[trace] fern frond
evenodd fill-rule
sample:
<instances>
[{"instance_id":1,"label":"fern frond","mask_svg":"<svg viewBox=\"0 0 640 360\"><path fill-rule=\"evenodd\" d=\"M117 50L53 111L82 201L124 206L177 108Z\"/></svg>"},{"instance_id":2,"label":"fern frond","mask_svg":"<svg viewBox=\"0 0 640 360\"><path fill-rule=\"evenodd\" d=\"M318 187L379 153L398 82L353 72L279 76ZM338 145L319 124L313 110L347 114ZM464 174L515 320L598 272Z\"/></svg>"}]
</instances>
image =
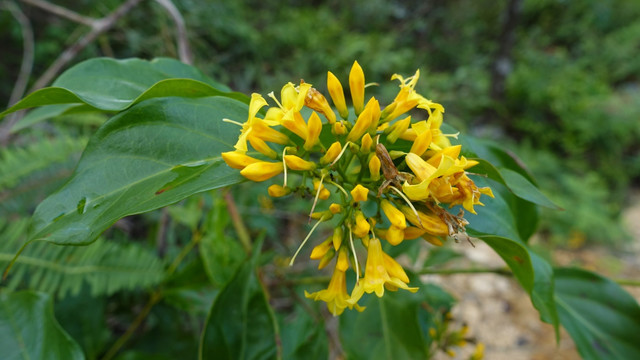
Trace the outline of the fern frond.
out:
<instances>
[{"instance_id":1,"label":"fern frond","mask_svg":"<svg viewBox=\"0 0 640 360\"><path fill-rule=\"evenodd\" d=\"M123 245L118 243L99 239L89 246L60 246L44 242L35 242L28 245L11 269L7 286L12 289L24 284L29 288L54 294L60 297L78 294L86 283L93 296L106 295L122 290L155 285L164 279L164 263L151 252L133 243ZM21 219L10 223L5 220L0 220L0 235L3 239L0 243L0 266L4 269L22 245L29 220Z\"/></svg>"},{"instance_id":2,"label":"fern frond","mask_svg":"<svg viewBox=\"0 0 640 360\"><path fill-rule=\"evenodd\" d=\"M47 139L32 143L24 147L14 147L0 150L0 189L16 186L21 180L37 171L45 169L52 164L64 162L68 161L70 156L83 150L87 142L87 138L83 137L79 138L73 138L66 136L57 138Z\"/></svg>"}]
</instances>

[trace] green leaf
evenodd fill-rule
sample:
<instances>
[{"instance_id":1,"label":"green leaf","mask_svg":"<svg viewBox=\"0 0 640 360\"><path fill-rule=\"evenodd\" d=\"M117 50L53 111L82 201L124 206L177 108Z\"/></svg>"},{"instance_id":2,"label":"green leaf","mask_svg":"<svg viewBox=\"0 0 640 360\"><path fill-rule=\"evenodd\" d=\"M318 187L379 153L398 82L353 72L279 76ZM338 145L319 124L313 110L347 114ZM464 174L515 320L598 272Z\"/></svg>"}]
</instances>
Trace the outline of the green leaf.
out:
<instances>
[{"instance_id":1,"label":"green leaf","mask_svg":"<svg viewBox=\"0 0 640 360\"><path fill-rule=\"evenodd\" d=\"M560 321L567 330L573 339L581 356L585 359L640 359L640 345L637 338L640 333L640 307L635 299L614 282L596 274L581 269L561 268L554 269L556 282L555 295Z\"/></svg>"},{"instance_id":2,"label":"green leaf","mask_svg":"<svg viewBox=\"0 0 640 360\"><path fill-rule=\"evenodd\" d=\"M427 288L421 286L419 291L415 294L402 290L386 293L381 299L370 294L364 303L366 310L361 313L354 310L344 312L340 318L340 333L343 347L348 359L423 359L428 357L427 348L419 319L419 312L426 297L425 292Z\"/></svg>"},{"instance_id":3,"label":"green leaf","mask_svg":"<svg viewBox=\"0 0 640 360\"><path fill-rule=\"evenodd\" d=\"M286 318L280 317L281 321L279 322L282 333L283 359L298 359L302 360L309 359L328 359L328 355L329 345L325 329L325 325L321 318L315 319L302 307L299 306L294 309L295 313Z\"/></svg>"},{"instance_id":4,"label":"green leaf","mask_svg":"<svg viewBox=\"0 0 640 360\"><path fill-rule=\"evenodd\" d=\"M542 206L557 210L562 209L550 200L543 194L541 193L539 189L520 174L509 169L503 168L499 170L505 180L505 184L516 196Z\"/></svg>"},{"instance_id":5,"label":"green leaf","mask_svg":"<svg viewBox=\"0 0 640 360\"><path fill-rule=\"evenodd\" d=\"M109 58L97 58L88 60L78 64L61 74L51 87L38 90L30 94L13 106L0 114L0 118L12 112L23 109L45 105L64 104L85 104L97 109L107 111L121 111L144 100L159 97L177 96L186 97L225 96L249 103L246 95L228 92L227 87L215 88L220 85L206 78L196 70L178 66L165 59L155 60L151 62L139 59L116 60ZM190 78L176 78L176 76L186 76Z\"/></svg>"},{"instance_id":6,"label":"green leaf","mask_svg":"<svg viewBox=\"0 0 640 360\"><path fill-rule=\"evenodd\" d=\"M200 359L272 359L277 357L279 352L276 338L278 331L274 316L258 278L256 274L259 256L260 244L256 245L253 258L240 267L234 278L222 289L212 307L206 321L200 344Z\"/></svg>"},{"instance_id":7,"label":"green leaf","mask_svg":"<svg viewBox=\"0 0 640 360\"><path fill-rule=\"evenodd\" d=\"M54 317L52 299L47 295L42 293L26 292L9 293L5 291L0 296L0 347L3 359L7 360L40 359L85 359L82 351L78 344L63 330Z\"/></svg>"},{"instance_id":8,"label":"green leaf","mask_svg":"<svg viewBox=\"0 0 640 360\"><path fill-rule=\"evenodd\" d=\"M246 119L247 105L222 96L195 99L181 98L168 98L154 99L141 103L107 121L92 137L72 177L64 187L44 200L37 208L33 217L35 228L30 239L41 239L59 244L85 244L94 241L98 235L119 219L128 215L150 211L178 201L195 193L237 183L242 180L238 171L230 168L223 161L220 154L233 149L232 139L237 136L238 126L220 121L224 118Z\"/></svg>"}]
</instances>

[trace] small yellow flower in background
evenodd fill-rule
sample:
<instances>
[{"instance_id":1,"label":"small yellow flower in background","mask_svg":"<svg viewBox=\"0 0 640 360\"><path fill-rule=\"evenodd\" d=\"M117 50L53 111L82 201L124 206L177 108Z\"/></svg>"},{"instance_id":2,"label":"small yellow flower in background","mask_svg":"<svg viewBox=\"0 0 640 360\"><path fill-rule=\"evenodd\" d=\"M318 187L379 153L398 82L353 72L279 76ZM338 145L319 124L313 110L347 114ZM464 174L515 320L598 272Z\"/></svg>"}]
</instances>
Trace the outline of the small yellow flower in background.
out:
<instances>
[{"instance_id":1,"label":"small yellow flower in background","mask_svg":"<svg viewBox=\"0 0 640 360\"><path fill-rule=\"evenodd\" d=\"M264 181L283 173L283 184L271 184L267 192L273 199L291 194L313 194L309 218L317 220L291 260L291 265L306 241L316 242L309 258L318 261L318 268L322 269L334 262L332 278L326 289L304 294L309 298L326 302L331 313L339 316L346 308L364 310L357 304L365 294L372 293L382 297L386 291L406 290L416 292L418 287L409 287L410 280L400 263L383 251L383 247L396 246L404 241L421 238L432 245L441 246L447 238L464 232L464 211L475 213L474 206L482 206L481 196L493 196L491 189L477 187L466 171L478 163L460 155L462 146L450 144L457 134L445 134L440 128L443 122L444 108L415 91L420 72L406 78L397 74L391 78L399 81L399 90L392 102L385 102L365 95L365 74L361 66L354 61L348 80L350 99L346 99L343 84L331 71L327 73L328 96L302 80L297 86L290 82L281 88L279 97L269 94L273 104L269 104L261 94L252 94L247 120L243 123L224 119L241 126L234 151L222 153L222 158L231 167L240 170L240 174L251 181ZM334 233L318 244L312 236L316 228L329 221ZM345 277L355 273L357 280L349 294ZM463 209L457 216L450 213L445 208L458 205ZM259 112L267 106L264 118ZM249 145L255 152L248 156Z\"/></svg>"}]
</instances>

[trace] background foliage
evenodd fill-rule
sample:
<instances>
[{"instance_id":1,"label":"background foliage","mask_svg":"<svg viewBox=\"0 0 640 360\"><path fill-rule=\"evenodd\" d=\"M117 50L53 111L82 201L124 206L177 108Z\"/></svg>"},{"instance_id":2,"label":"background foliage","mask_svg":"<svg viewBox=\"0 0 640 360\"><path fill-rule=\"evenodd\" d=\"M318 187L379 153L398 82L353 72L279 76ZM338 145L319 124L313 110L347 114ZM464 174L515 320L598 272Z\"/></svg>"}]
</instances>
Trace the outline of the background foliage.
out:
<instances>
[{"instance_id":1,"label":"background foliage","mask_svg":"<svg viewBox=\"0 0 640 360\"><path fill-rule=\"evenodd\" d=\"M530 175L565 212L517 201L504 205L529 219L516 225L516 238L528 239L539 220L538 238L547 243L571 246L584 241L618 244L627 237L619 217L629 191L640 180L640 110L638 40L640 36L640 3L629 0L567 2L563 1L394 1L370 0L345 3L337 1L182 1L174 3L185 18L195 66L204 74L182 75L204 81L212 88L246 93L277 91L282 83L304 78L322 88L327 68L343 79L354 58L365 65L367 79L388 79L393 73L410 74L418 67L423 74L417 90L446 106L446 122L466 133L499 142L521 157ZM209 191L163 209L121 219L103 234L103 239L88 247L60 247L43 242L26 249L3 287L45 291L54 297L55 320L43 293L10 293L0 298L22 297L48 321L46 331L67 342L68 336L55 321L79 344L87 358L107 357L138 314L146 312L145 323L119 355L124 359L139 359L145 356L194 357L210 349L198 348L202 327L205 337L217 338L212 319L234 305L246 313L248 303L263 307L265 296L251 265L263 264L277 282L286 276L276 264L303 234L306 218L295 216L295 210L307 211L308 200L285 204L267 198L265 188L239 184L232 193L252 238L264 237L264 256L247 260L223 192ZM18 123L10 143L0 154L0 264L7 264L22 242L35 206L69 179L88 140L114 111L77 112L56 107L40 117L31 115L31 123ZM141 2L110 31L100 36L74 59L74 63L94 57L178 57L171 19L156 2ZM284 358L327 357L329 341L322 330L329 321L294 307L302 288L293 284L270 294L276 315L254 319L272 332L260 343L266 350L277 335L293 341L283 343ZM33 74L40 74L59 53L82 36L82 27L26 4L19 4L36 30ZM429 287L420 298L403 296L370 305L374 310L402 308L424 335L430 327L443 328L453 300L439 289ZM21 60L22 32L8 10L0 13L3 58L0 73L0 103L7 104ZM381 319L348 312L342 319L344 351L354 358L366 358L355 345L363 339L349 339L349 326L379 326ZM87 16L101 17L120 5L121 1L63 1L55 2ZM565 324L599 324L600 318L581 319L561 305L557 314L572 335L583 336L587 343L597 336L579 325L572 329ZM435 344L428 338L405 338L405 350L412 354L446 345L446 331ZM578 308L580 302L568 285L561 292L542 294ZM613 283L610 292L619 307L634 312L637 307ZM606 281L588 274L563 270L555 276L560 280ZM489 150L477 155L505 168L512 168ZM109 273L112 258L128 270L124 275ZM235 303L224 295L243 292L243 302ZM274 354L247 348L253 359ZM624 349L629 339L614 337L614 347ZM91 306L97 311L70 314L79 306ZM394 88L382 86L371 90L383 94L393 94ZM154 338L175 338L175 342L158 346ZM426 312L419 298L439 306ZM545 279L531 280L530 293ZM293 276L312 275L297 268ZM380 341L383 351L405 351L390 348ZM244 344L247 339L235 339L230 344ZM71 345L69 357L80 351ZM392 322L385 331L397 331ZM199 252L184 252L196 245ZM382 333L369 339L382 339Z\"/></svg>"}]
</instances>

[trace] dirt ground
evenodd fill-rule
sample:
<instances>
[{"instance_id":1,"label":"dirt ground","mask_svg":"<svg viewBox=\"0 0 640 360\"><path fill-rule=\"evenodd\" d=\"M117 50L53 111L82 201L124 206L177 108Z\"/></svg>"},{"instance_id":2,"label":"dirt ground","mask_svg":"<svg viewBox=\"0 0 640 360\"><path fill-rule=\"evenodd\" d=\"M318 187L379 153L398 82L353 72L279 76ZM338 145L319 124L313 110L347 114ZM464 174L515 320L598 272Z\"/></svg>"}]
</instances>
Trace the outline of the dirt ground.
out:
<instances>
[{"instance_id":1,"label":"dirt ground","mask_svg":"<svg viewBox=\"0 0 640 360\"><path fill-rule=\"evenodd\" d=\"M442 276L438 275L428 275L426 279L443 287L456 297L459 302L453 309L454 319L465 320L470 329L470 335L485 344L485 360L548 360L566 360L581 359L569 334L562 329L560 344L556 344L553 327L541 321L528 296L514 279L494 274L479 274L471 276L463 274ZM630 207L624 212L624 218L633 239L622 251L615 251L602 247L585 247L578 250L559 250L554 252L554 259L557 265L566 265L579 266L615 278L640 279L640 194L635 194ZM504 262L490 247L480 241L475 241L475 249L468 244L459 243L466 257L466 266L472 265L486 267L495 267L504 266ZM458 351L455 359L467 359L473 348L469 346ZM625 287L636 299L640 302L640 287ZM439 354L436 359L452 359L444 354Z\"/></svg>"}]
</instances>

